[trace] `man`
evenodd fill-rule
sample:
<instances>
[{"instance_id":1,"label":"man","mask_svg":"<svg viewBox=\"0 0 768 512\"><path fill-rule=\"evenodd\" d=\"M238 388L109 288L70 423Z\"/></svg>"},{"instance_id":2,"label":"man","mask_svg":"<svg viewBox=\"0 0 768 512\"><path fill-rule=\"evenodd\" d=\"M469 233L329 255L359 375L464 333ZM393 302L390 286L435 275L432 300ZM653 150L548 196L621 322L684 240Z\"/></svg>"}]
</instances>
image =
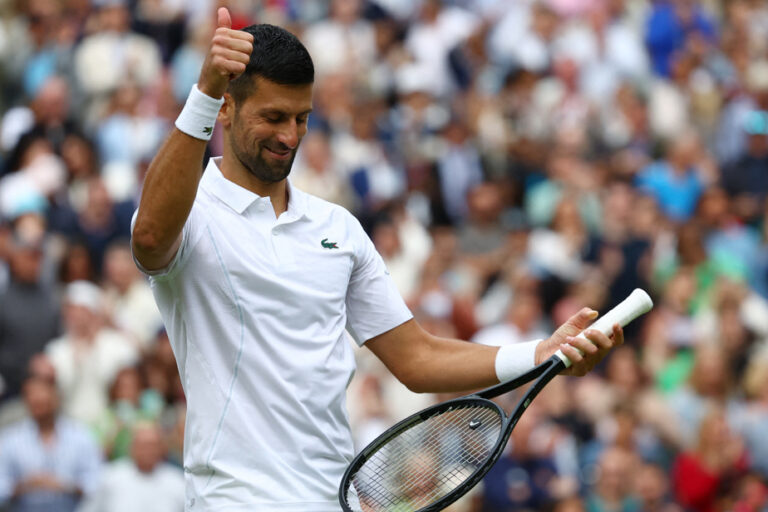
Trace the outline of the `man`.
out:
<instances>
[{"instance_id":1,"label":"man","mask_svg":"<svg viewBox=\"0 0 768 512\"><path fill-rule=\"evenodd\" d=\"M184 508L184 479L182 470L163 461L165 453L161 431L159 425L149 422L141 422L134 427L130 458L123 458L109 464L104 473L101 485L78 512L181 512Z\"/></svg>"},{"instance_id":2,"label":"man","mask_svg":"<svg viewBox=\"0 0 768 512\"><path fill-rule=\"evenodd\" d=\"M23 395L29 418L0 431L0 505L10 512L31 512L44 511L73 512L82 496L92 491L98 483L102 460L100 448L85 427L58 415L58 397L55 382L39 374L33 374L24 381Z\"/></svg>"},{"instance_id":3,"label":"man","mask_svg":"<svg viewBox=\"0 0 768 512\"><path fill-rule=\"evenodd\" d=\"M19 396L24 378L24 369L34 354L42 350L47 342L58 334L60 329L60 315L58 301L49 282L44 277L45 241L39 233L45 230L44 222L39 214L28 213L16 220L9 247L10 278L8 286L0 291L0 374L4 383L2 394L3 400L15 398ZM28 224L33 225L34 229L28 230L23 227Z\"/></svg>"},{"instance_id":4,"label":"man","mask_svg":"<svg viewBox=\"0 0 768 512\"><path fill-rule=\"evenodd\" d=\"M133 229L132 245L136 262L148 274L176 356L188 403L184 460L187 483L187 510L338 512L337 485L354 452L345 409L345 389L354 369L354 357L344 335L345 327L413 391L455 391L491 385L512 376L551 355L559 346L574 363L572 373L582 374L595 365L624 334L617 325L612 339L588 330L592 342L565 338L582 330L594 315L586 308L545 343L517 344L514 349L481 346L429 336L412 318L382 262L357 220L342 208L297 190L286 180L311 112L314 69L308 52L294 36L279 28L262 24L233 32L227 9L218 10L218 25L198 82L172 132L149 167ZM200 169L207 139L217 118L224 131L223 157L211 160L201 178Z\"/></svg>"},{"instance_id":5,"label":"man","mask_svg":"<svg viewBox=\"0 0 768 512\"><path fill-rule=\"evenodd\" d=\"M101 418L109 402L108 395L109 387L120 369L135 364L140 356L135 344L123 333L105 326L103 315L104 297L100 287L88 281L76 281L67 285L63 298L63 317L66 331L61 336L50 341L44 350L56 370L56 379L63 398L63 411L69 416L88 424L93 424Z\"/></svg>"}]
</instances>

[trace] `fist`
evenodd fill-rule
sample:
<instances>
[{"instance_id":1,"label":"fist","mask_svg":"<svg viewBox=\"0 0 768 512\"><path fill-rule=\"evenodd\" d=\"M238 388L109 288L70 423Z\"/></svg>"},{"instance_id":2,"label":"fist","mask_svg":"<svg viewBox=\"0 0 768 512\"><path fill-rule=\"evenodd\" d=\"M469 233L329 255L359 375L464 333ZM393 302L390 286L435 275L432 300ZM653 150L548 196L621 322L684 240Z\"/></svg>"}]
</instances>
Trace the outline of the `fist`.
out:
<instances>
[{"instance_id":1,"label":"fist","mask_svg":"<svg viewBox=\"0 0 768 512\"><path fill-rule=\"evenodd\" d=\"M226 91L229 81L237 77L244 72L249 61L253 48L253 36L246 32L231 29L231 18L228 10L223 7L218 9L217 27L213 36L212 43L203 65L198 82L198 88L204 93L214 98L221 98Z\"/></svg>"}]
</instances>

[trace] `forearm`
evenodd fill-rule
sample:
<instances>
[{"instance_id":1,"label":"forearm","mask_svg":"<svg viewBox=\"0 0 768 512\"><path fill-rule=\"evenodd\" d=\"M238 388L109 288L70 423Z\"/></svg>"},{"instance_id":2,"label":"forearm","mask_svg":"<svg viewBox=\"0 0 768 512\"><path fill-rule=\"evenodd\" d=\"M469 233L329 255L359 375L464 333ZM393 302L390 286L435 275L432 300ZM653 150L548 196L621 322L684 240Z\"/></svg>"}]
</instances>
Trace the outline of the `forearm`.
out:
<instances>
[{"instance_id":1,"label":"forearm","mask_svg":"<svg viewBox=\"0 0 768 512\"><path fill-rule=\"evenodd\" d=\"M133 248L138 259L147 269L159 268L167 264L175 251L185 222L193 205L202 171L202 162L207 141L194 138L174 128L150 165L143 187L139 210L133 232Z\"/></svg>"},{"instance_id":2,"label":"forearm","mask_svg":"<svg viewBox=\"0 0 768 512\"><path fill-rule=\"evenodd\" d=\"M449 392L466 391L482 388L498 383L495 368L495 361L498 348L462 341L436 337L430 334L415 321L411 320L368 341L366 345L387 367L399 381L415 392Z\"/></svg>"},{"instance_id":3,"label":"forearm","mask_svg":"<svg viewBox=\"0 0 768 512\"><path fill-rule=\"evenodd\" d=\"M409 378L408 387L412 390L418 392L462 392L489 387L499 382L496 374L495 363L499 347L495 347L476 344L465 341L430 336L423 352Z\"/></svg>"}]
</instances>

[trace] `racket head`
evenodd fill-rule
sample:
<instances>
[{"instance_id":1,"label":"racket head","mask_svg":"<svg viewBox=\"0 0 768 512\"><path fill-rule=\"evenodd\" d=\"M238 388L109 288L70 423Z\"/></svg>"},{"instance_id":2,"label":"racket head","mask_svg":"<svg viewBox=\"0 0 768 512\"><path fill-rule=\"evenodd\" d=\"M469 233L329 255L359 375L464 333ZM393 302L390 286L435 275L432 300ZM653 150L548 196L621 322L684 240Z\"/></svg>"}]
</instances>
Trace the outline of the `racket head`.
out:
<instances>
[{"instance_id":1,"label":"racket head","mask_svg":"<svg viewBox=\"0 0 768 512\"><path fill-rule=\"evenodd\" d=\"M441 510L470 490L487 472L498 458L508 438L505 434L507 418L503 410L492 401L473 395L438 404L409 417L387 430L356 456L345 473L339 491L339 500L345 512L413 511L424 512Z\"/></svg>"}]
</instances>

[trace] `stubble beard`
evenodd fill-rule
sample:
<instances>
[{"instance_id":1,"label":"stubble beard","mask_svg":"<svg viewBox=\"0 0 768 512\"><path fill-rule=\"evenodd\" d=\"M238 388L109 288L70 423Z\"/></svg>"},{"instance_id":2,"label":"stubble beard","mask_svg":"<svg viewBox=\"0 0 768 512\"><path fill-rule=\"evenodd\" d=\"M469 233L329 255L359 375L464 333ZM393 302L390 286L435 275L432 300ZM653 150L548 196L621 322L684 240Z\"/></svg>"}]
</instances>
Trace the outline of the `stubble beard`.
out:
<instances>
[{"instance_id":1,"label":"stubble beard","mask_svg":"<svg viewBox=\"0 0 768 512\"><path fill-rule=\"evenodd\" d=\"M269 163L262 155L262 151L268 149L262 144L258 144L255 148L255 152L250 152L243 147L247 144L240 145L238 138L234 133L231 139L231 146L233 153L243 166L246 169L256 178L260 181L266 183L275 183L284 180L290 173L298 148L298 146L292 150L290 160L280 161Z\"/></svg>"},{"instance_id":2,"label":"stubble beard","mask_svg":"<svg viewBox=\"0 0 768 512\"><path fill-rule=\"evenodd\" d=\"M290 159L284 162L276 162L272 165L264 159L260 153L263 149L260 144L255 153L249 153L241 149L238 144L233 143L232 148L234 154L243 166L247 170L260 181L267 183L275 183L283 180L289 175L296 155L296 149L294 149Z\"/></svg>"}]
</instances>

